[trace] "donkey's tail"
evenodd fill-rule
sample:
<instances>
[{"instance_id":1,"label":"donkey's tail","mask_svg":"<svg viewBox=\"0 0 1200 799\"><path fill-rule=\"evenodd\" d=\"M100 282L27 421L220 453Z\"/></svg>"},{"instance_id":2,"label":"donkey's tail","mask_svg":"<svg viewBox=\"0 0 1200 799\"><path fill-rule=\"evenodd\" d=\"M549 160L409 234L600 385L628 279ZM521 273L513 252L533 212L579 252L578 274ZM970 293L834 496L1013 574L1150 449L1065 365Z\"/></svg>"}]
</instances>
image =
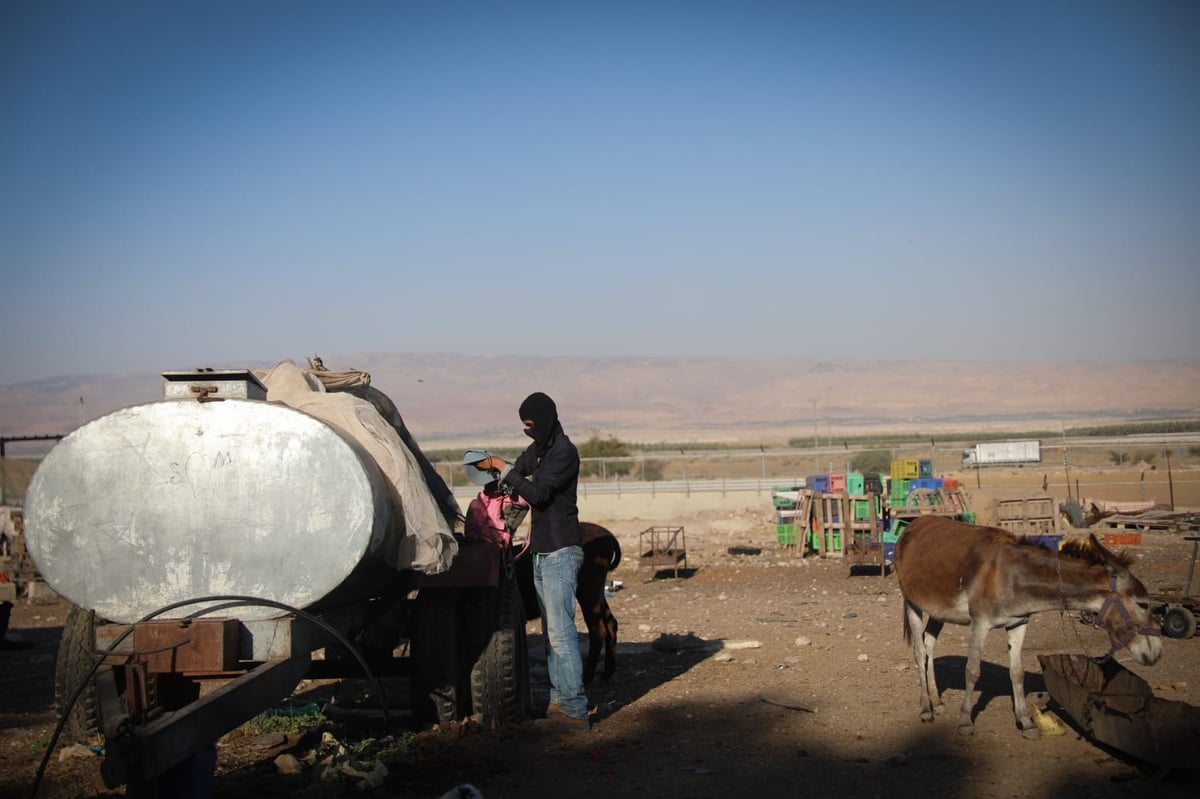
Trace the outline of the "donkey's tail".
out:
<instances>
[{"instance_id":1,"label":"donkey's tail","mask_svg":"<svg viewBox=\"0 0 1200 799\"><path fill-rule=\"evenodd\" d=\"M612 540L612 545L611 558L609 567L609 571L615 570L621 561L622 551L618 540L613 535Z\"/></svg>"},{"instance_id":2,"label":"donkey's tail","mask_svg":"<svg viewBox=\"0 0 1200 799\"><path fill-rule=\"evenodd\" d=\"M907 601L902 603L902 622L904 639L907 644L912 644L912 632L909 621L908 606L909 608Z\"/></svg>"}]
</instances>

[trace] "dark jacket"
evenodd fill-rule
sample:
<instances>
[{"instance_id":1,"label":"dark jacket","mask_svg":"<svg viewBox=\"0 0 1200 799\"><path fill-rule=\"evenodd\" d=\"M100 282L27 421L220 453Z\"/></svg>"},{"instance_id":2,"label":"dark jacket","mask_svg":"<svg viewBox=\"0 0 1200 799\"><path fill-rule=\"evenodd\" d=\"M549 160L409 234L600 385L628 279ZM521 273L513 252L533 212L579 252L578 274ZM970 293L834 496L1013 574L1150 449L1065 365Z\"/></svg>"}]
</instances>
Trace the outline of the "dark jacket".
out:
<instances>
[{"instance_id":1,"label":"dark jacket","mask_svg":"<svg viewBox=\"0 0 1200 799\"><path fill-rule=\"evenodd\" d=\"M531 444L515 461L512 468L503 478L531 507L530 550L535 553L548 553L581 543L577 499L577 488L580 465L580 459L577 449L564 432L558 423L545 445Z\"/></svg>"}]
</instances>

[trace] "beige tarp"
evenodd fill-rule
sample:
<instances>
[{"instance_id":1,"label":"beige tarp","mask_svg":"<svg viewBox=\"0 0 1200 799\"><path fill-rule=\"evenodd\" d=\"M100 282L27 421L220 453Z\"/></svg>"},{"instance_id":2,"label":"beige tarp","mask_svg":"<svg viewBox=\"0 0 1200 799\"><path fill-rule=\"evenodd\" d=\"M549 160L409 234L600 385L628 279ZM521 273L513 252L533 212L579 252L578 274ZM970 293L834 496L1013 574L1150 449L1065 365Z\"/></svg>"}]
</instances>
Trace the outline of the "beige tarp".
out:
<instances>
[{"instance_id":1,"label":"beige tarp","mask_svg":"<svg viewBox=\"0 0 1200 799\"><path fill-rule=\"evenodd\" d=\"M398 534L386 543L385 562L398 569L413 569L430 575L447 570L458 549L444 497L436 496L428 482L420 453L415 454L405 443L396 427L385 420L372 402L342 391L328 391L316 372L299 368L293 361L285 360L270 369L254 372L268 389L268 400L279 402L322 420L347 434L367 451L396 490L394 500L400 505L395 515L399 522ZM363 373L321 372L321 377L333 377L339 389L369 383L369 377Z\"/></svg>"},{"instance_id":2,"label":"beige tarp","mask_svg":"<svg viewBox=\"0 0 1200 799\"><path fill-rule=\"evenodd\" d=\"M1158 504L1154 501L1134 501L1120 502L1089 499L1085 501L1090 504L1093 509L1099 512L1122 514L1137 514L1156 509Z\"/></svg>"}]
</instances>

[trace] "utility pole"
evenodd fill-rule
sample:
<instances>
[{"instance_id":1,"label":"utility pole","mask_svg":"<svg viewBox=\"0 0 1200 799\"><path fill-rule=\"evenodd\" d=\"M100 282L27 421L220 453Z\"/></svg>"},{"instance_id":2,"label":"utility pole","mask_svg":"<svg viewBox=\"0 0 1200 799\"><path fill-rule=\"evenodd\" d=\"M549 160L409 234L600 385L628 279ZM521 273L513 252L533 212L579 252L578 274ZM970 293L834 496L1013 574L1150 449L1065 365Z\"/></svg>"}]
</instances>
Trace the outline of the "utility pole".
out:
<instances>
[{"instance_id":1,"label":"utility pole","mask_svg":"<svg viewBox=\"0 0 1200 799\"><path fill-rule=\"evenodd\" d=\"M812 411L814 430L814 449L819 448L819 434L818 421L816 413L817 404L820 398L810 398L810 402L812 407Z\"/></svg>"},{"instance_id":2,"label":"utility pole","mask_svg":"<svg viewBox=\"0 0 1200 799\"><path fill-rule=\"evenodd\" d=\"M812 410L814 430L814 461L816 465L816 470L819 471L820 467L818 459L819 441L819 434L818 419L816 413L817 404L820 398L813 397L809 399L812 406Z\"/></svg>"},{"instance_id":3,"label":"utility pole","mask_svg":"<svg viewBox=\"0 0 1200 799\"><path fill-rule=\"evenodd\" d=\"M1173 486L1173 481L1170 458L1170 453L1169 448L1164 447L1164 454L1166 459L1168 482L1170 507L1172 511L1175 509Z\"/></svg>"},{"instance_id":4,"label":"utility pole","mask_svg":"<svg viewBox=\"0 0 1200 799\"><path fill-rule=\"evenodd\" d=\"M1067 440L1065 429L1065 388L1060 385L1060 419L1061 435L1064 475L1068 496L1068 500L1073 500L1069 471Z\"/></svg>"}]
</instances>

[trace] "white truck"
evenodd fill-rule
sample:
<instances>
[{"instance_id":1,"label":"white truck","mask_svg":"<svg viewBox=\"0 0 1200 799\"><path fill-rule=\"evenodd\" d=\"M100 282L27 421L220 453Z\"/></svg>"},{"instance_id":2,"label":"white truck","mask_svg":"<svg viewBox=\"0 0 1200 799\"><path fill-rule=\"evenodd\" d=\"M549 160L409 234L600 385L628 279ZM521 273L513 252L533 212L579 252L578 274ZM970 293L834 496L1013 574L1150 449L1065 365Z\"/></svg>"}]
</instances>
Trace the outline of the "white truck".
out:
<instances>
[{"instance_id":1,"label":"white truck","mask_svg":"<svg viewBox=\"0 0 1200 799\"><path fill-rule=\"evenodd\" d=\"M963 450L962 464L969 467L1038 463L1042 460L1040 440L1016 440L996 442L982 442Z\"/></svg>"}]
</instances>

